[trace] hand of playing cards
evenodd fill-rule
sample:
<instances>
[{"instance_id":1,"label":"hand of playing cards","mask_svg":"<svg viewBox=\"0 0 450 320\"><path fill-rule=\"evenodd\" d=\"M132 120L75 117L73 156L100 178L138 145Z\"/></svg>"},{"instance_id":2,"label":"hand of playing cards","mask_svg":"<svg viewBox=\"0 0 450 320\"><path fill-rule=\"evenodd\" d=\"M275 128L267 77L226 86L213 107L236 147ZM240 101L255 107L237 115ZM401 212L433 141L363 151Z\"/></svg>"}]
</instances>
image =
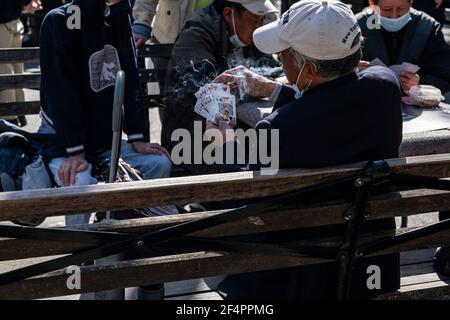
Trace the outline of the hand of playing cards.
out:
<instances>
[{"instance_id":1,"label":"hand of playing cards","mask_svg":"<svg viewBox=\"0 0 450 320\"><path fill-rule=\"evenodd\" d=\"M199 89L195 95L197 99L197 102L195 106L194 111L208 120L216 124L216 119L221 118L226 121L231 121L236 119L236 105L235 96L231 94L229 85L217 83L212 83L206 85Z\"/></svg>"}]
</instances>

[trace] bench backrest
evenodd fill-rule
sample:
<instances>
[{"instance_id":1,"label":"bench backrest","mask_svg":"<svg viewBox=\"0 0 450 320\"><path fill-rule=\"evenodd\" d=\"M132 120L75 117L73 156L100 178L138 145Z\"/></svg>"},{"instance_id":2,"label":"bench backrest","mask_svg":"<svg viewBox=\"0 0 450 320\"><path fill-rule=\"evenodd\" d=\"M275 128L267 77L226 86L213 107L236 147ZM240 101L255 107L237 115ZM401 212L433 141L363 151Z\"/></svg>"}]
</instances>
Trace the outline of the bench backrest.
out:
<instances>
[{"instance_id":1,"label":"bench backrest","mask_svg":"<svg viewBox=\"0 0 450 320\"><path fill-rule=\"evenodd\" d=\"M141 208L169 204L201 203L273 196L356 174L365 164L359 163L346 166L313 170L282 170L275 176L262 176L255 172L247 172L175 178L137 182L16 192L0 193L0 220L71 214L87 211L99 211ZM200 249L177 252L160 250L163 252L151 258L110 264L101 267L95 266L82 267L82 286L80 290L71 290L66 287L67 274L63 271L56 271L46 275L0 286L0 298L39 298L182 280L213 276L282 268L329 261L325 259L305 256L259 255L229 251L207 251ZM196 238L216 240L222 237L345 223L344 212L352 205L350 200L325 201L305 203L274 210L193 232L183 239ZM412 189L406 191L386 193L371 197L368 203L370 220L398 216L404 216L437 211L450 210L450 192L426 189ZM0 241L0 261L74 253L99 246L98 239L87 239L76 241L60 241L56 235L55 240L40 240L7 238ZM216 215L233 209L229 208L223 210L110 222L76 227L81 230L123 232L127 234L140 234ZM391 173L445 178L450 177L450 154L387 160ZM413 250L434 247L450 242L450 232L439 232L419 240L395 246L375 254ZM296 241L294 245L340 245L344 237L325 237L318 232L313 238ZM403 233L405 229L363 233L362 242L385 238L394 232Z\"/></svg>"}]
</instances>

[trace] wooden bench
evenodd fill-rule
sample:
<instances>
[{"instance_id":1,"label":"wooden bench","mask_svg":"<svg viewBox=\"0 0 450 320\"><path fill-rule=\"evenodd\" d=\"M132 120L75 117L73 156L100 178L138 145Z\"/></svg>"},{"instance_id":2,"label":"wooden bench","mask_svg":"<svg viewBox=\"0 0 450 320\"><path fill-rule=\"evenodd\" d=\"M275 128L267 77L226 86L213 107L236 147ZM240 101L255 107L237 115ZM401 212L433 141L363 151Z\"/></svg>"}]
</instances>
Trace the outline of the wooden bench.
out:
<instances>
[{"instance_id":1,"label":"wooden bench","mask_svg":"<svg viewBox=\"0 0 450 320\"><path fill-rule=\"evenodd\" d=\"M450 209L450 197L448 179L425 179L429 187L414 186L414 180L406 179L408 190L396 192L386 192L369 197L366 210L348 210L357 208L351 199L310 201L297 201L307 188L311 190L329 184L333 191L337 180L347 179L360 187L362 170L366 162L344 166L312 170L295 169L282 171L272 176L261 176L256 172L247 172L175 178L138 182L4 193L0 193L0 220L7 220L40 216L48 217L82 212L130 209L170 204L201 203L267 197L271 199L237 209L232 207L216 211L108 222L81 226L69 229L36 229L0 226L0 261L70 254L70 262L63 256L59 261L65 266L87 259L118 252L105 245L125 241L127 245L119 245L119 250L149 246L159 251L149 258L94 266L81 267L81 289L69 290L66 284L69 275L63 270L54 271L55 261L50 262L52 271L43 275L38 272L48 269L44 263L37 272L35 267L0 276L0 299L32 299L75 294L164 282L171 282L255 271L276 269L331 261L343 256L351 259L359 254L375 255L433 248L450 243L449 221L415 230L403 228L360 234L356 230L350 240L344 236L326 237L318 231L313 238L302 239L299 231L299 238L276 246L249 244L226 240L226 236L243 235L346 223L354 227L357 221L404 216ZM398 175L444 178L450 177L450 154L386 160L390 176L384 171L380 178L398 182ZM373 245L374 240L390 240L392 246ZM439 294L448 293L450 288L447 283L437 289ZM282 205L282 199L297 199L294 204ZM5 280L17 277L26 279L6 284ZM403 298L402 291L385 298ZM410 293L409 297L417 298L421 295ZM424 237L416 238L418 231ZM400 239L391 237L400 234Z\"/></svg>"}]
</instances>

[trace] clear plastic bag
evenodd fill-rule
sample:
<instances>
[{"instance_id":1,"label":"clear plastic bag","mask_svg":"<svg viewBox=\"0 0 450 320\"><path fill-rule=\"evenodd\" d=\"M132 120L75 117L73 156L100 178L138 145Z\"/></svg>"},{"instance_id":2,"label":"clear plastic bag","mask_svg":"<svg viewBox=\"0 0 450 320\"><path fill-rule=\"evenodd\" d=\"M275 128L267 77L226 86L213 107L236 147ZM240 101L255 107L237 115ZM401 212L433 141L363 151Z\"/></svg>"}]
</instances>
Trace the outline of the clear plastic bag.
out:
<instances>
[{"instance_id":1,"label":"clear plastic bag","mask_svg":"<svg viewBox=\"0 0 450 320\"><path fill-rule=\"evenodd\" d=\"M418 106L429 107L434 107L439 105L444 98L442 95L441 91L437 88L433 86L429 85L417 85L410 88L408 94L413 104Z\"/></svg>"}]
</instances>

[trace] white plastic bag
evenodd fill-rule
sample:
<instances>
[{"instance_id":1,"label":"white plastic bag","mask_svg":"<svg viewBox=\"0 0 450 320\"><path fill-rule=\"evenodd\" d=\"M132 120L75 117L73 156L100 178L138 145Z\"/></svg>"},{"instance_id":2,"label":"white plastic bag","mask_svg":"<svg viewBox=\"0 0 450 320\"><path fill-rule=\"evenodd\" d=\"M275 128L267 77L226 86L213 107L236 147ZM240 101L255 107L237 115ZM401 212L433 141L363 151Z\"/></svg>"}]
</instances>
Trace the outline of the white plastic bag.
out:
<instances>
[{"instance_id":1,"label":"white plastic bag","mask_svg":"<svg viewBox=\"0 0 450 320\"><path fill-rule=\"evenodd\" d=\"M442 95L441 91L437 88L433 86L429 85L417 85L410 88L408 94L413 104L418 106L429 107L434 107L439 105L444 98Z\"/></svg>"}]
</instances>

